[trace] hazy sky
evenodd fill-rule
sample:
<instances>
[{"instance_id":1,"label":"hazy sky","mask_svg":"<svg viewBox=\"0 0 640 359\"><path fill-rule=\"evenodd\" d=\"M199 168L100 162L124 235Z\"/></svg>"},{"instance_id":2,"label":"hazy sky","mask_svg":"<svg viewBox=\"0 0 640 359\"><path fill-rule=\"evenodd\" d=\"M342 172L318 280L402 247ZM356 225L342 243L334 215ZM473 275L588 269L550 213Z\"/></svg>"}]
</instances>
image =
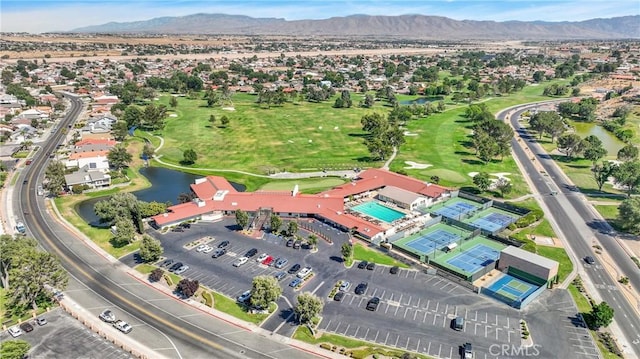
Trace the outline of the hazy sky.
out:
<instances>
[{"instance_id":1,"label":"hazy sky","mask_svg":"<svg viewBox=\"0 0 640 359\"><path fill-rule=\"evenodd\" d=\"M345 16L355 14L386 15L418 14L443 16L459 20L488 20L503 21L512 20L531 21L535 20L552 21L578 21L594 18L605 18L640 14L640 0L576 0L572 1L558 0L503 0L497 1L475 0L460 1L456 0L279 0L246 1L218 0L201 1L179 0L49 0L39 1L17 0L0 0L0 32L29 32L66 31L82 26L102 24L113 21L122 22L144 20L164 16L180 16L198 13L219 13L245 15L256 17L275 17L289 20L308 19L320 19L335 16Z\"/></svg>"}]
</instances>

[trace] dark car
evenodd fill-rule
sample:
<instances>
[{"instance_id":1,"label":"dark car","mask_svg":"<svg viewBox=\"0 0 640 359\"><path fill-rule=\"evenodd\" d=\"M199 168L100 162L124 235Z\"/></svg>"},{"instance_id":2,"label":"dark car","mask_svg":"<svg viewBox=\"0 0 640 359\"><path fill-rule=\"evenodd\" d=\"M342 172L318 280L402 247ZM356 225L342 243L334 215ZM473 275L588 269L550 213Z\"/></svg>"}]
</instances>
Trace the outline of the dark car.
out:
<instances>
[{"instance_id":1,"label":"dark car","mask_svg":"<svg viewBox=\"0 0 640 359\"><path fill-rule=\"evenodd\" d=\"M175 261L172 259L168 259L164 260L160 266L163 267L168 267L174 263Z\"/></svg>"},{"instance_id":2,"label":"dark car","mask_svg":"<svg viewBox=\"0 0 640 359\"><path fill-rule=\"evenodd\" d=\"M184 232L184 229L181 227L176 227L171 230L173 232Z\"/></svg>"},{"instance_id":3,"label":"dark car","mask_svg":"<svg viewBox=\"0 0 640 359\"><path fill-rule=\"evenodd\" d=\"M222 242L218 245L218 248L223 248L228 246L230 242L227 240L226 240Z\"/></svg>"},{"instance_id":4,"label":"dark car","mask_svg":"<svg viewBox=\"0 0 640 359\"><path fill-rule=\"evenodd\" d=\"M288 273L293 274L294 274L301 268L300 264L294 264L288 271Z\"/></svg>"},{"instance_id":5,"label":"dark car","mask_svg":"<svg viewBox=\"0 0 640 359\"><path fill-rule=\"evenodd\" d=\"M399 271L399 267L397 266L395 266L391 268L390 271L391 274L397 274Z\"/></svg>"},{"instance_id":6,"label":"dark car","mask_svg":"<svg viewBox=\"0 0 640 359\"><path fill-rule=\"evenodd\" d=\"M23 332L27 333L33 331L34 329L34 328L30 323L26 322L20 324L20 328Z\"/></svg>"},{"instance_id":7,"label":"dark car","mask_svg":"<svg viewBox=\"0 0 640 359\"><path fill-rule=\"evenodd\" d=\"M246 252L245 257L251 258L251 257L255 256L258 252L259 251L255 248L253 248Z\"/></svg>"},{"instance_id":8,"label":"dark car","mask_svg":"<svg viewBox=\"0 0 640 359\"><path fill-rule=\"evenodd\" d=\"M369 283L363 282L359 284L358 285L355 289L355 294L361 295L365 293L367 289Z\"/></svg>"},{"instance_id":9,"label":"dark car","mask_svg":"<svg viewBox=\"0 0 640 359\"><path fill-rule=\"evenodd\" d=\"M333 299L334 299L334 300L339 302L340 301L344 298L345 294L345 292L340 291L336 293Z\"/></svg>"},{"instance_id":10,"label":"dark car","mask_svg":"<svg viewBox=\"0 0 640 359\"><path fill-rule=\"evenodd\" d=\"M378 306L380 302L380 298L378 297L372 297L368 302L366 306L366 309L370 311L376 311Z\"/></svg>"},{"instance_id":11,"label":"dark car","mask_svg":"<svg viewBox=\"0 0 640 359\"><path fill-rule=\"evenodd\" d=\"M275 273L274 276L276 279L276 280L280 281L281 280L286 276L286 272L282 271Z\"/></svg>"},{"instance_id":12,"label":"dark car","mask_svg":"<svg viewBox=\"0 0 640 359\"><path fill-rule=\"evenodd\" d=\"M225 254L226 253L226 249L225 248L222 248L215 250L213 254L212 253L212 258L217 258Z\"/></svg>"},{"instance_id":13,"label":"dark car","mask_svg":"<svg viewBox=\"0 0 640 359\"><path fill-rule=\"evenodd\" d=\"M371 262L367 264L366 269L369 270L373 270L375 267L375 263Z\"/></svg>"},{"instance_id":14,"label":"dark car","mask_svg":"<svg viewBox=\"0 0 640 359\"><path fill-rule=\"evenodd\" d=\"M591 265L595 263L595 259L591 256L586 256L584 259L585 262Z\"/></svg>"},{"instance_id":15,"label":"dark car","mask_svg":"<svg viewBox=\"0 0 640 359\"><path fill-rule=\"evenodd\" d=\"M357 267L360 269L365 269L367 267L368 263L367 261L361 261L358 265Z\"/></svg>"},{"instance_id":16,"label":"dark car","mask_svg":"<svg viewBox=\"0 0 640 359\"><path fill-rule=\"evenodd\" d=\"M179 262L176 263L175 263L169 268L169 272L173 272L177 270L178 269L183 266L183 263Z\"/></svg>"},{"instance_id":17,"label":"dark car","mask_svg":"<svg viewBox=\"0 0 640 359\"><path fill-rule=\"evenodd\" d=\"M187 229L191 228L191 224L189 223L182 223L179 225L183 228Z\"/></svg>"},{"instance_id":18,"label":"dark car","mask_svg":"<svg viewBox=\"0 0 640 359\"><path fill-rule=\"evenodd\" d=\"M295 241L293 240L295 239L290 239L286 242L286 246L288 247L292 247Z\"/></svg>"}]
</instances>

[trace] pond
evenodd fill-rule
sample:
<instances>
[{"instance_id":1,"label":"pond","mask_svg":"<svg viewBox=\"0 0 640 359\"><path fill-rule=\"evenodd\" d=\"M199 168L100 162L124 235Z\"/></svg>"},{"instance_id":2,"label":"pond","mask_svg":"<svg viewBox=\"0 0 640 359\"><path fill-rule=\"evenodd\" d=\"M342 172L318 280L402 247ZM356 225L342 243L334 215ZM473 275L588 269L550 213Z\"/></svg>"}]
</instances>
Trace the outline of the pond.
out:
<instances>
[{"instance_id":1,"label":"pond","mask_svg":"<svg viewBox=\"0 0 640 359\"><path fill-rule=\"evenodd\" d=\"M402 105L411 105L413 104L422 105L426 103L436 102L437 101L443 100L443 97L439 96L436 96L432 97L421 97L411 100L406 100L398 102Z\"/></svg>"},{"instance_id":2,"label":"pond","mask_svg":"<svg viewBox=\"0 0 640 359\"><path fill-rule=\"evenodd\" d=\"M604 147L608 153L607 157L616 157L619 150L624 147L624 143L616 137L611 133L607 131L601 126L595 123L591 122L587 122L571 121L570 124L574 127L577 134L584 138L588 136L593 135L599 138L602 142Z\"/></svg>"},{"instance_id":3,"label":"pond","mask_svg":"<svg viewBox=\"0 0 640 359\"><path fill-rule=\"evenodd\" d=\"M190 185L194 183L195 179L203 177L202 175L195 175L165 168L153 167L148 167L140 169L139 173L149 180L152 186L139 191L131 192L140 200L148 202L155 201L164 203L169 202L176 204L178 196L182 193L188 193L190 190ZM107 197L99 197L90 199L82 202L76 206L76 211L88 224L96 226L100 225L99 219L95 214L93 210L94 205L99 201L107 199ZM232 186L239 191L245 191L245 186L237 183L231 182Z\"/></svg>"}]
</instances>

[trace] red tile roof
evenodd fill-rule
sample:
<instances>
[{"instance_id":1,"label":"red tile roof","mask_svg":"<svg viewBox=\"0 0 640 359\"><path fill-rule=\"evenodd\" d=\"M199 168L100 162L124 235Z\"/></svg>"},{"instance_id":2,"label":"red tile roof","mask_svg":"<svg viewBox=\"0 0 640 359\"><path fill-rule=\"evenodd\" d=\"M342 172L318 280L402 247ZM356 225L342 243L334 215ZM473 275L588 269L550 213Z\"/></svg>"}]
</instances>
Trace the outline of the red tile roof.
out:
<instances>
[{"instance_id":1,"label":"red tile roof","mask_svg":"<svg viewBox=\"0 0 640 359\"><path fill-rule=\"evenodd\" d=\"M72 160L76 160L82 158L104 157L106 157L109 152L110 151L93 151L89 152L83 152L73 153L69 155L69 159Z\"/></svg>"},{"instance_id":2,"label":"red tile roof","mask_svg":"<svg viewBox=\"0 0 640 359\"><path fill-rule=\"evenodd\" d=\"M89 139L84 139L77 142L74 144L78 147L86 145L96 145L100 144L104 145L115 146L117 142L114 140L110 139L106 139L88 138Z\"/></svg>"},{"instance_id":3,"label":"red tile roof","mask_svg":"<svg viewBox=\"0 0 640 359\"><path fill-rule=\"evenodd\" d=\"M210 176L196 180L196 183L190 186L192 190L198 198L203 199L212 199L216 192L222 190L226 190L230 192L236 192L232 185L223 177L215 176Z\"/></svg>"}]
</instances>

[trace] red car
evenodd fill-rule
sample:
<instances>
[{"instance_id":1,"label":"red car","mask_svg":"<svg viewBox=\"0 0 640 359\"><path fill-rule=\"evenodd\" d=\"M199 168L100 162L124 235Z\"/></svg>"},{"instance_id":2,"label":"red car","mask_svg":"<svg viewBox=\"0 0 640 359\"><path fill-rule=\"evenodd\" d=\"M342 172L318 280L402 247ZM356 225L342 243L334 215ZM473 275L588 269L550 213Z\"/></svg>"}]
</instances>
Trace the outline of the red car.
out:
<instances>
[{"instance_id":1,"label":"red car","mask_svg":"<svg viewBox=\"0 0 640 359\"><path fill-rule=\"evenodd\" d=\"M274 260L274 257L270 256L269 256L261 262L263 263L262 264L267 266L271 265Z\"/></svg>"}]
</instances>

